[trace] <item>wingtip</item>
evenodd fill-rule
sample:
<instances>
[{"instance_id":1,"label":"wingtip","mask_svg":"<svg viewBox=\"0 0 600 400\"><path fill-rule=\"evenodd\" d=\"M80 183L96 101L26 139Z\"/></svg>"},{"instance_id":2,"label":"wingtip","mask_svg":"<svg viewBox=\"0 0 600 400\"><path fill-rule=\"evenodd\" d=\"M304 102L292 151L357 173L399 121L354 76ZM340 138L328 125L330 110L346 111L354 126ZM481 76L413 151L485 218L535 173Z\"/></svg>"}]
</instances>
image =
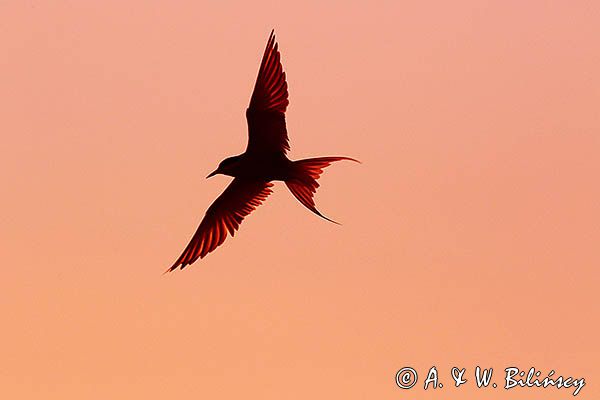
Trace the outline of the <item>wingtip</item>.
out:
<instances>
[{"instance_id":1,"label":"wingtip","mask_svg":"<svg viewBox=\"0 0 600 400\"><path fill-rule=\"evenodd\" d=\"M266 55L270 48L271 48L276 45L275 31L272 29L268 39L267 44L265 51L265 55ZM263 57L263 62L264 60L264 55Z\"/></svg>"},{"instance_id":2,"label":"wingtip","mask_svg":"<svg viewBox=\"0 0 600 400\"><path fill-rule=\"evenodd\" d=\"M176 265L178 264L174 265L169 268L165 271L164 271L162 275L164 276L165 275L173 271L178 268L176 267L179 265Z\"/></svg>"},{"instance_id":3,"label":"wingtip","mask_svg":"<svg viewBox=\"0 0 600 400\"><path fill-rule=\"evenodd\" d=\"M178 268L182 270L183 269L188 265L190 264L186 263L182 263L178 261L170 267L165 271L164 271L162 275L165 275L178 269Z\"/></svg>"}]
</instances>

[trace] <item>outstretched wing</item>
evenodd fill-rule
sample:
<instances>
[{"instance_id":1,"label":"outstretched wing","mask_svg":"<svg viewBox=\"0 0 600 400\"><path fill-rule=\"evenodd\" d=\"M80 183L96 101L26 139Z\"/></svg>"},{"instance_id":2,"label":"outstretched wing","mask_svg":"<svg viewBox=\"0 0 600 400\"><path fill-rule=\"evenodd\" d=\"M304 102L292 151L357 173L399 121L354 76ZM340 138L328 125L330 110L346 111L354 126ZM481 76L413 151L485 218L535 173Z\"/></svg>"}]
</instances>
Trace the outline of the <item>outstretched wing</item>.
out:
<instances>
[{"instance_id":1,"label":"outstretched wing","mask_svg":"<svg viewBox=\"0 0 600 400\"><path fill-rule=\"evenodd\" d=\"M190 242L176 262L166 272L170 272L180 266L181 269L210 253L223 243L227 236L227 231L233 236L244 218L263 202L272 192L273 183L262 181L257 181L235 178L225 190L213 203L209 208Z\"/></svg>"},{"instance_id":2,"label":"outstretched wing","mask_svg":"<svg viewBox=\"0 0 600 400\"><path fill-rule=\"evenodd\" d=\"M280 152L285 153L290 149L284 114L289 103L286 79L280 60L280 55L273 30L272 30L263 56L254 90L246 114L249 132L249 139L246 151L250 153L276 153Z\"/></svg>"}]
</instances>

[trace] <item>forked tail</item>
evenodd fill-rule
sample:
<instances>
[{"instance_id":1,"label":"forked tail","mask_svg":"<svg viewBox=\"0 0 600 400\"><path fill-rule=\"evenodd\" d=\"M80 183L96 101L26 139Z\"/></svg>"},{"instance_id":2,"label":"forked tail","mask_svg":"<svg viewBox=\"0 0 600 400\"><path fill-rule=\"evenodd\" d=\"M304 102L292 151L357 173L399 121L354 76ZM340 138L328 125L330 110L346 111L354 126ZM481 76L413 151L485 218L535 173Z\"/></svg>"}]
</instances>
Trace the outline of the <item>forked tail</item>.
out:
<instances>
[{"instance_id":1,"label":"forked tail","mask_svg":"<svg viewBox=\"0 0 600 400\"><path fill-rule=\"evenodd\" d=\"M336 161L347 160L361 163L360 161L347 157L321 157L299 160L294 162L291 178L285 181L286 185L294 196L306 207L314 213L323 218L331 222L339 224L320 213L315 206L313 197L318 187L320 186L317 180L322 173L324 168Z\"/></svg>"}]
</instances>

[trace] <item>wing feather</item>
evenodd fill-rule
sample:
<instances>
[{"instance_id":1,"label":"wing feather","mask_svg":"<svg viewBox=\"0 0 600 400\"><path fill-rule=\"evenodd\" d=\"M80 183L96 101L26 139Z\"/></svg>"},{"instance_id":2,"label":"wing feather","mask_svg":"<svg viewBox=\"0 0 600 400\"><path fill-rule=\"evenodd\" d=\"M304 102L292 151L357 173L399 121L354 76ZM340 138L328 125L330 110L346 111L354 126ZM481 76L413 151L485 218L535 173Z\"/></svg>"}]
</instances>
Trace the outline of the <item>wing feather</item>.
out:
<instances>
[{"instance_id":1,"label":"wing feather","mask_svg":"<svg viewBox=\"0 0 600 400\"><path fill-rule=\"evenodd\" d=\"M225 190L213 203L208 209L195 234L179 258L166 272L173 271L179 267L182 269L213 251L225 241L228 232L233 237L243 219L265 201L272 192L271 188L273 184L269 182L248 180L235 178Z\"/></svg>"},{"instance_id":2,"label":"wing feather","mask_svg":"<svg viewBox=\"0 0 600 400\"><path fill-rule=\"evenodd\" d=\"M259 71L249 107L246 112L249 132L249 139L246 151L252 153L285 153L290 149L288 136L285 121L285 112L289 103L286 76L281 63L279 50L275 39L274 30L270 36L261 62Z\"/></svg>"}]
</instances>

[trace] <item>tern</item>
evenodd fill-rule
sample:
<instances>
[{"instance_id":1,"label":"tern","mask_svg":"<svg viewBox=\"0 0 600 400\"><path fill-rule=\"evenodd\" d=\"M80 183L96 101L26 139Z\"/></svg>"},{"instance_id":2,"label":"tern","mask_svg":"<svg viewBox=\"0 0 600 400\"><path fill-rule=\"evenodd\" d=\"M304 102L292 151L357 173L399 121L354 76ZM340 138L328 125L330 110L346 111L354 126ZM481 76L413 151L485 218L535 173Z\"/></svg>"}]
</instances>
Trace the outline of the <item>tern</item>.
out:
<instances>
[{"instance_id":1,"label":"tern","mask_svg":"<svg viewBox=\"0 0 600 400\"><path fill-rule=\"evenodd\" d=\"M179 258L166 272L185 267L204 257L223 243L228 233L233 236L246 216L262 204L272 192L273 181L283 181L298 201L318 216L337 224L316 209L313 197L319 185L317 181L325 168L334 162L342 160L359 161L352 158L339 156L313 158L291 161L286 154L290 149L285 119L285 112L288 105L288 87L273 29L270 35L263 56L249 106L246 111L249 138L246 151L242 154L224 159L207 178L220 174L228 175L234 178L227 188L210 206L191 240Z\"/></svg>"}]
</instances>

